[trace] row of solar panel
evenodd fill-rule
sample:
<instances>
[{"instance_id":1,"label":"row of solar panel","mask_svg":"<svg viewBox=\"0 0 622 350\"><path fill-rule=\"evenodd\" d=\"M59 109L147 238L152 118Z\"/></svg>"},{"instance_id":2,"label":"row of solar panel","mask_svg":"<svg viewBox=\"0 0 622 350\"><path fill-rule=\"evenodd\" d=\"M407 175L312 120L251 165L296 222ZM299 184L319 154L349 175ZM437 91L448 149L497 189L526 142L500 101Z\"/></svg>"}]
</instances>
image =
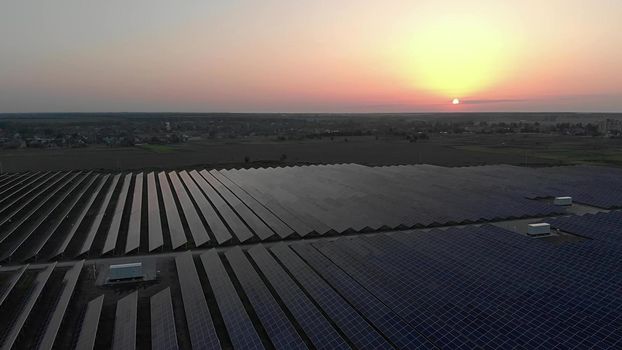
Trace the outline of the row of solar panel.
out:
<instances>
[{"instance_id":1,"label":"row of solar panel","mask_svg":"<svg viewBox=\"0 0 622 350\"><path fill-rule=\"evenodd\" d=\"M157 294L150 296L151 345L157 349L175 349L185 344L197 349L229 347L248 348L403 348L615 348L622 345L622 307L620 263L622 255L619 247L598 239L563 245L555 245L490 226L418 231L343 238L329 241L278 243L268 248L258 245L245 251L241 247L226 248L222 254L210 249L195 260L191 252L179 253L174 260L179 284L163 286ZM111 347L115 349L133 349L136 343L138 292L133 292L117 301ZM79 348L93 348L103 301L97 297L86 306L77 341ZM23 325L43 287L36 283L39 289L26 294L27 305L15 312L16 326ZM180 297L184 308L174 309L171 301L173 289ZM48 278L54 264L37 274L37 280ZM16 305L24 305L9 293ZM2 336L5 342L18 336ZM48 327L45 334L58 332ZM178 337L188 334L186 343ZM8 327L11 334L20 332Z\"/></svg>"},{"instance_id":2,"label":"row of solar panel","mask_svg":"<svg viewBox=\"0 0 622 350\"><path fill-rule=\"evenodd\" d=\"M609 242L616 245L622 243L622 211L614 211L610 212L602 212L595 214L587 214L579 216L569 216L546 220L554 227L563 231L572 233L577 235Z\"/></svg>"},{"instance_id":3,"label":"row of solar panel","mask_svg":"<svg viewBox=\"0 0 622 350\"><path fill-rule=\"evenodd\" d=\"M293 234L292 230L264 207L230 181L218 173L202 171L137 174L116 175L84 173L41 173L14 175L13 182L4 184L4 196L0 199L0 260L25 261L38 258L77 257L88 253L92 256L103 254L123 254L141 250L177 249L190 243L196 246L234 242L244 242L255 239L265 240L276 236L285 238Z\"/></svg>"},{"instance_id":4,"label":"row of solar panel","mask_svg":"<svg viewBox=\"0 0 622 350\"><path fill-rule=\"evenodd\" d=\"M529 200L524 196L580 195L576 198L590 204L619 194L622 203L622 192L617 189L619 171L613 168L569 167L534 169L507 166L491 166L460 168L446 168L426 165L381 167L375 168L352 164L238 170L175 172L154 174L30 173L6 175L0 179L0 260L18 262L110 254L119 255L138 251L147 252L178 249L187 245L204 246L287 238L300 235L397 229L562 214L563 209L539 201ZM595 194L591 200L579 194L593 189Z\"/></svg>"}]
</instances>

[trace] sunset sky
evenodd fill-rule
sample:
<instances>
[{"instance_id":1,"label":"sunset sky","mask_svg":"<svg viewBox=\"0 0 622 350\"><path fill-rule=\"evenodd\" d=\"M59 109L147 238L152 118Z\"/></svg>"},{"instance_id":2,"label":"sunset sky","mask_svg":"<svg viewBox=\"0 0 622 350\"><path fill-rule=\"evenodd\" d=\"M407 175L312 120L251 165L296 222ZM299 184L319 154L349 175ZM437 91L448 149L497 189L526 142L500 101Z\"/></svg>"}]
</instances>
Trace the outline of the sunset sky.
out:
<instances>
[{"instance_id":1,"label":"sunset sky","mask_svg":"<svg viewBox=\"0 0 622 350\"><path fill-rule=\"evenodd\" d=\"M1 0L0 5L0 112L108 111L271 112L580 111L622 111L622 0L489 0L457 1L435 0L402 1L342 0L251 1L223 0L116 0L98 1L76 0Z\"/></svg>"}]
</instances>

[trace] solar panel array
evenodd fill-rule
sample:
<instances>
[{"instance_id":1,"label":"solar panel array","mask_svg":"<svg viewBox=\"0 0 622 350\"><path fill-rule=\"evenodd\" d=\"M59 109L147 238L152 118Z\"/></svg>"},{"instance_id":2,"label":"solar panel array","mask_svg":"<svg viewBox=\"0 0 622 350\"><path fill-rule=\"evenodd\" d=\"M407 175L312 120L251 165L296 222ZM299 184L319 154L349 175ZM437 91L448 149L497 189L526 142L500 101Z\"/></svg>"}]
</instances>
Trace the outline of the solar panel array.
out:
<instances>
[{"instance_id":1,"label":"solar panel array","mask_svg":"<svg viewBox=\"0 0 622 350\"><path fill-rule=\"evenodd\" d=\"M102 297L94 300L78 296L79 309L87 310L78 332L80 348L92 348L97 339L113 338L112 348L134 348L137 329L150 328L152 347L165 349L186 348L324 348L359 348L364 349L397 348L450 349L463 348L524 349L583 348L613 349L622 346L622 237L614 227L622 226L622 214L617 212L580 217L565 217L551 222L586 235L595 232L590 239L562 244L525 236L490 225L397 232L252 246L246 249L236 247L192 253L177 253L173 262L177 278L162 280L152 293L145 290L117 296L116 307L101 311ZM37 327L27 314L46 298L40 293L53 282L50 271L61 268L52 264L45 268L14 269L10 274L20 273L21 287L33 291L28 293L9 292L10 305L0 305L0 313L17 316L0 344L14 344L25 327ZM114 313L114 330L97 332L98 318L110 319ZM150 306L149 316L136 319L136 306L144 299ZM65 280L72 280L82 266L75 265L73 270L64 270ZM53 315L62 315L66 302L58 302ZM57 333L49 322L42 330L46 335ZM73 287L67 285L61 294L66 296ZM87 336L85 328L98 335ZM188 343L181 341L188 334Z\"/></svg>"},{"instance_id":2,"label":"solar panel array","mask_svg":"<svg viewBox=\"0 0 622 350\"><path fill-rule=\"evenodd\" d=\"M448 168L427 165L378 167L345 164L283 168L107 174L78 172L8 174L0 177L0 258L4 266L0 270L0 348L132 349L144 345L162 349L192 348L361 349L402 348L446 349L465 348L621 348L622 338L622 210L576 216L539 198L570 194L576 202L610 209L622 206L621 169L582 166L533 169L508 166ZM154 258L157 266L156 280L143 285L99 286L96 282L109 266L99 267L102 262L127 263L123 255L175 251ZM555 228L587 239L561 241L533 238L489 225L486 221L541 216ZM103 256L101 260L77 260Z\"/></svg>"},{"instance_id":3,"label":"solar panel array","mask_svg":"<svg viewBox=\"0 0 622 350\"><path fill-rule=\"evenodd\" d=\"M307 236L415 228L563 214L565 209L535 199L569 194L577 202L605 208L622 207L621 169L584 166L542 168L538 169L502 165L458 168L449 168L427 165L372 167L353 164L336 165L253 169L110 174L73 172L12 174L0 180L0 260L11 263L65 260L106 255L115 256L277 240Z\"/></svg>"}]
</instances>

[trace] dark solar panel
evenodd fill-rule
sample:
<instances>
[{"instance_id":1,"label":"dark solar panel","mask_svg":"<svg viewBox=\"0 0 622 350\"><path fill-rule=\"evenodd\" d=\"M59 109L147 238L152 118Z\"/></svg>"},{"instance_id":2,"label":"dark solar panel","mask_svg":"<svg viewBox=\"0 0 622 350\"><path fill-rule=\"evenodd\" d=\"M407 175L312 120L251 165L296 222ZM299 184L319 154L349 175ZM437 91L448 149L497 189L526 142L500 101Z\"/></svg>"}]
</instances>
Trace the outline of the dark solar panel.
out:
<instances>
[{"instance_id":1,"label":"dark solar panel","mask_svg":"<svg viewBox=\"0 0 622 350\"><path fill-rule=\"evenodd\" d=\"M164 205L169 229L172 246L174 250L187 243L187 239L183 228L180 216L171 191L167 177L165 172L160 172L158 175Z\"/></svg>"},{"instance_id":2,"label":"dark solar panel","mask_svg":"<svg viewBox=\"0 0 622 350\"><path fill-rule=\"evenodd\" d=\"M128 230L126 239L125 254L139 248L140 244L141 222L141 215L143 187L143 174L141 172L135 176L134 188L131 207Z\"/></svg>"},{"instance_id":3,"label":"dark solar panel","mask_svg":"<svg viewBox=\"0 0 622 350\"><path fill-rule=\"evenodd\" d=\"M44 269L37 275L34 285L24 301L22 303L18 316L11 322L12 326L6 333L3 339L0 339L0 344L2 344L2 350L12 349L18 336L27 320L35 304L40 297L41 292L53 271L56 266L56 263L46 265Z\"/></svg>"},{"instance_id":4,"label":"dark solar panel","mask_svg":"<svg viewBox=\"0 0 622 350\"><path fill-rule=\"evenodd\" d=\"M115 318L114 332L112 342L112 350L131 350L136 348L136 335L137 315L138 295L138 291L135 291L119 300L117 303Z\"/></svg>"},{"instance_id":5,"label":"dark solar panel","mask_svg":"<svg viewBox=\"0 0 622 350\"><path fill-rule=\"evenodd\" d=\"M231 229L233 233L241 243L253 237L253 235L246 225L243 223L235 213L206 180L196 171L193 171L189 173L211 202L227 224Z\"/></svg>"},{"instance_id":6,"label":"dark solar panel","mask_svg":"<svg viewBox=\"0 0 622 350\"><path fill-rule=\"evenodd\" d=\"M78 338L75 349L78 350L90 350L94 349L97 333L99 326L99 322L104 299L104 294L95 299L91 300L86 307L86 309L79 332Z\"/></svg>"},{"instance_id":7,"label":"dark solar panel","mask_svg":"<svg viewBox=\"0 0 622 350\"><path fill-rule=\"evenodd\" d=\"M148 217L148 228L149 250L150 252L163 246L163 235L161 223L159 201L158 202L157 190L154 172L147 173L147 195Z\"/></svg>"},{"instance_id":8,"label":"dark solar panel","mask_svg":"<svg viewBox=\"0 0 622 350\"><path fill-rule=\"evenodd\" d=\"M206 230L195 208L178 176L176 172L170 172L169 175L170 178L180 203L189 228L195 244L195 246L201 246L210 240Z\"/></svg>"},{"instance_id":9,"label":"dark solar panel","mask_svg":"<svg viewBox=\"0 0 622 350\"><path fill-rule=\"evenodd\" d=\"M39 343L38 349L52 349L63 320L70 301L74 293L74 290L81 272L84 264L84 259L74 265L65 275L63 282L64 285L62 293L59 299L42 338Z\"/></svg>"},{"instance_id":10,"label":"dark solar panel","mask_svg":"<svg viewBox=\"0 0 622 350\"><path fill-rule=\"evenodd\" d=\"M117 302L117 309L114 320L114 333L112 339L112 350L131 350L136 348L136 323L138 311L138 290L124 297Z\"/></svg>"},{"instance_id":11,"label":"dark solar panel","mask_svg":"<svg viewBox=\"0 0 622 350\"><path fill-rule=\"evenodd\" d=\"M230 338L234 348L247 349L262 349L264 348L254 327L252 322L247 314L234 286L229 277L216 251L212 249L206 253L201 255L201 259L220 311Z\"/></svg>"},{"instance_id":12,"label":"dark solar panel","mask_svg":"<svg viewBox=\"0 0 622 350\"><path fill-rule=\"evenodd\" d=\"M14 235L5 240L0 247L0 260L11 258L22 248L35 231L38 231L46 220L58 207L84 180L88 178L89 174L80 174L79 173L70 177L59 186L39 200L31 210L20 219L18 219L13 227L13 231L21 230L20 235ZM31 257L30 252L25 252L21 256ZM38 250L35 246L35 251Z\"/></svg>"},{"instance_id":13,"label":"dark solar panel","mask_svg":"<svg viewBox=\"0 0 622 350\"><path fill-rule=\"evenodd\" d=\"M422 335L417 332L409 323L405 321L397 314L346 273L308 244L294 244L290 247L295 250L308 264L321 274L323 278L335 288L342 295L381 332L394 344L399 348L421 348L430 347Z\"/></svg>"},{"instance_id":14,"label":"dark solar panel","mask_svg":"<svg viewBox=\"0 0 622 350\"><path fill-rule=\"evenodd\" d=\"M260 203L219 171L211 170L210 173L231 191L273 230L282 238L286 238L295 232L285 224L277 217Z\"/></svg>"},{"instance_id":15,"label":"dark solar panel","mask_svg":"<svg viewBox=\"0 0 622 350\"><path fill-rule=\"evenodd\" d=\"M65 237L62 242L52 255L56 256L63 255L67 247L75 235L78 229L81 225L86 215L95 201L101 190L107 181L110 176L107 174L100 178L98 183L92 193L89 197L87 201L83 206L79 214L78 214L69 231Z\"/></svg>"},{"instance_id":16,"label":"dark solar panel","mask_svg":"<svg viewBox=\"0 0 622 350\"><path fill-rule=\"evenodd\" d=\"M205 196L185 170L179 173L181 178L187 187L192 197L197 204L206 221L215 237L218 244L221 244L227 242L231 239L231 235L228 229Z\"/></svg>"},{"instance_id":17,"label":"dark solar panel","mask_svg":"<svg viewBox=\"0 0 622 350\"><path fill-rule=\"evenodd\" d=\"M181 289L188 330L193 348L202 349L220 349L220 342L216 333L209 309L206 302L205 297L195 266L191 252L188 251L177 256L175 260L176 262L177 272Z\"/></svg>"},{"instance_id":18,"label":"dark solar panel","mask_svg":"<svg viewBox=\"0 0 622 350\"><path fill-rule=\"evenodd\" d=\"M152 349L157 350L174 350L178 349L178 345L176 332L175 321L172 305L170 289L168 287L152 296L150 300L151 312L151 331Z\"/></svg>"},{"instance_id":19,"label":"dark solar panel","mask_svg":"<svg viewBox=\"0 0 622 350\"><path fill-rule=\"evenodd\" d=\"M280 266L263 246L259 245L250 249L248 252L259 268L275 290L280 298L309 338L313 343L315 347L322 349L346 349L350 348L347 343L332 326L330 323L307 297L304 293Z\"/></svg>"},{"instance_id":20,"label":"dark solar panel","mask_svg":"<svg viewBox=\"0 0 622 350\"><path fill-rule=\"evenodd\" d=\"M79 256L88 252L91 248L92 244L99 229L107 208L108 208L115 189L116 188L122 174L116 174L113 178L108 188L105 196L99 208L98 212L92 222L87 232L86 236L82 245L76 256Z\"/></svg>"},{"instance_id":21,"label":"dark solar panel","mask_svg":"<svg viewBox=\"0 0 622 350\"><path fill-rule=\"evenodd\" d=\"M270 249L308 293L357 348L366 349L388 349L392 347L358 312L307 265L294 253L284 244L279 244Z\"/></svg>"},{"instance_id":22,"label":"dark solar panel","mask_svg":"<svg viewBox=\"0 0 622 350\"><path fill-rule=\"evenodd\" d=\"M56 241L62 239L58 236L64 234L58 230L61 224L65 222L63 219L58 219L51 222L51 225L47 225L42 229L45 233L39 233L37 242L32 244L32 248L30 250L28 258L37 257L41 252L44 246L49 242L56 245ZM74 195L75 190L81 183L77 183L74 187L67 190L67 194L74 197L67 203L62 203L64 198L59 200L58 203L66 206L59 212L52 214L62 218L67 218L74 209L78 202L83 199L83 196L92 185L99 177L99 175L90 176L82 188L80 189Z\"/></svg>"},{"instance_id":23,"label":"dark solar panel","mask_svg":"<svg viewBox=\"0 0 622 350\"><path fill-rule=\"evenodd\" d=\"M248 260L240 247L235 247L228 250L225 254L236 276L243 288L264 328L269 336L272 343L277 349L306 349L307 347L281 308Z\"/></svg>"},{"instance_id":24,"label":"dark solar panel","mask_svg":"<svg viewBox=\"0 0 622 350\"><path fill-rule=\"evenodd\" d=\"M114 211L112 213L112 220L110 225L108 231L102 252L102 254L108 253L114 250L116 246L118 236L124 209L126 201L131 180L132 174L126 174L116 203Z\"/></svg>"},{"instance_id":25,"label":"dark solar panel","mask_svg":"<svg viewBox=\"0 0 622 350\"><path fill-rule=\"evenodd\" d=\"M243 203L219 181L208 172L201 172L203 176L207 181L228 203L242 219L261 240L267 239L273 236L274 232Z\"/></svg>"},{"instance_id":26,"label":"dark solar panel","mask_svg":"<svg viewBox=\"0 0 622 350\"><path fill-rule=\"evenodd\" d=\"M6 285L2 286L2 293L0 296L0 307L1 307L7 297L11 292L13 288L17 283L24 273L29 266L30 265L24 265L16 270L12 275L10 279Z\"/></svg>"}]
</instances>

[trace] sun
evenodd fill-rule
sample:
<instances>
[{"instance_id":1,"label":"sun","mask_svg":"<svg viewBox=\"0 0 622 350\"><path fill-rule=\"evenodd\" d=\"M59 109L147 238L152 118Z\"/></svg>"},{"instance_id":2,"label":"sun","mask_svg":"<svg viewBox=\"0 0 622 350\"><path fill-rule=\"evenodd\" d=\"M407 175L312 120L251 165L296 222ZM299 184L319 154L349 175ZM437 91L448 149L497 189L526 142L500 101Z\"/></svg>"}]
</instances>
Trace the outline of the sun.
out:
<instances>
[{"instance_id":1,"label":"sun","mask_svg":"<svg viewBox=\"0 0 622 350\"><path fill-rule=\"evenodd\" d=\"M454 105L456 105L460 104L460 100L458 98L454 98L452 101L453 106Z\"/></svg>"}]
</instances>

